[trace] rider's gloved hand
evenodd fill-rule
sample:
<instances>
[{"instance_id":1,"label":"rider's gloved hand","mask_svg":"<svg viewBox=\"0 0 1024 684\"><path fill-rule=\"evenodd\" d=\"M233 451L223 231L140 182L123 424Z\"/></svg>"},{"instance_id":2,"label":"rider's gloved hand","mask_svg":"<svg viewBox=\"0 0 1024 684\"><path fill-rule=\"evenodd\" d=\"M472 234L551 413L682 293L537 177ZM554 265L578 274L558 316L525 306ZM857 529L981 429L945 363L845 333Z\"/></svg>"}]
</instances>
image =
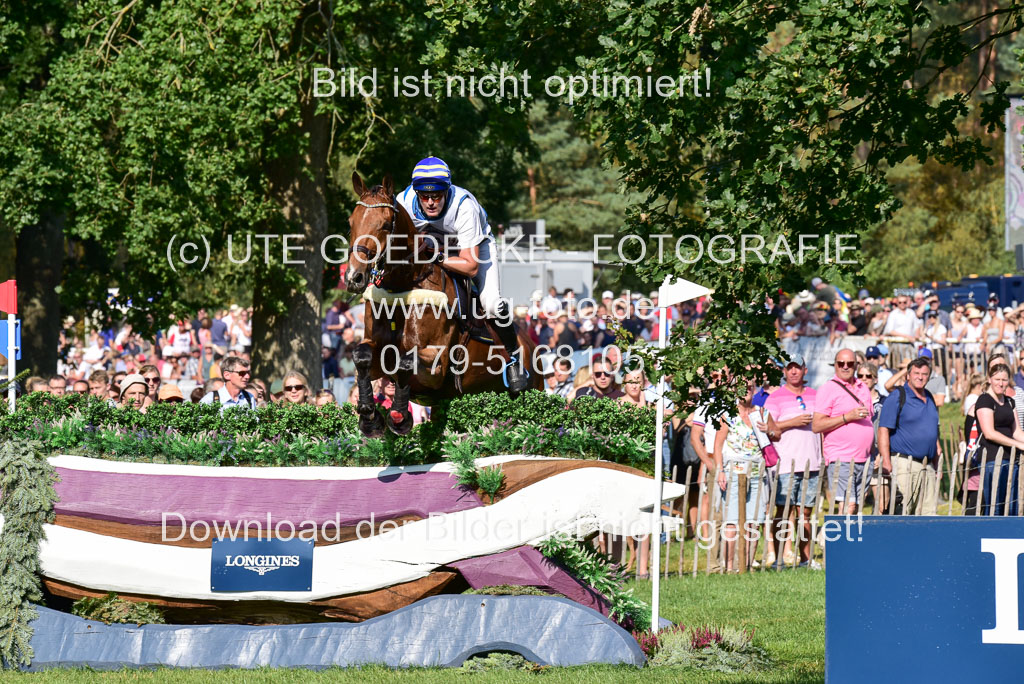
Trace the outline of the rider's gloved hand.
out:
<instances>
[{"instance_id":1,"label":"rider's gloved hand","mask_svg":"<svg viewBox=\"0 0 1024 684\"><path fill-rule=\"evenodd\" d=\"M444 251L441 244L433 235L423 235L417 261L421 263L441 263L444 259Z\"/></svg>"}]
</instances>

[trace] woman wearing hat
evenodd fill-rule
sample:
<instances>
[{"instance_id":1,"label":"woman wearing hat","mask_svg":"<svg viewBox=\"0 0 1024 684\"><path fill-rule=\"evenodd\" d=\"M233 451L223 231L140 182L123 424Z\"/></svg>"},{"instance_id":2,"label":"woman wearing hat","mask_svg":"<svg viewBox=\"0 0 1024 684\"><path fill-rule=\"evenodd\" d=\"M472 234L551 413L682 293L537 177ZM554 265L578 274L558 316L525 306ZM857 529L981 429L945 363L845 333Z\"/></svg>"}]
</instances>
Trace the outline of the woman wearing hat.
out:
<instances>
[{"instance_id":1,"label":"woman wearing hat","mask_svg":"<svg viewBox=\"0 0 1024 684\"><path fill-rule=\"evenodd\" d=\"M1017 316L1015 310L1010 307L1003 308L1003 324L1002 337L999 344L1003 347L1009 358L1013 357L1015 348L1018 325L1017 324Z\"/></svg>"},{"instance_id":2,"label":"woman wearing hat","mask_svg":"<svg viewBox=\"0 0 1024 684\"><path fill-rule=\"evenodd\" d=\"M121 382L119 388L119 406L123 408L133 408L145 413L148 407L152 402L148 395L148 385L144 377L140 374L129 374Z\"/></svg>"},{"instance_id":3,"label":"woman wearing hat","mask_svg":"<svg viewBox=\"0 0 1024 684\"><path fill-rule=\"evenodd\" d=\"M985 349L985 330L983 323L984 314L976 308L971 308L967 314L968 322L961 339L963 343L963 350L971 365L979 372L985 372L983 360Z\"/></svg>"}]
</instances>

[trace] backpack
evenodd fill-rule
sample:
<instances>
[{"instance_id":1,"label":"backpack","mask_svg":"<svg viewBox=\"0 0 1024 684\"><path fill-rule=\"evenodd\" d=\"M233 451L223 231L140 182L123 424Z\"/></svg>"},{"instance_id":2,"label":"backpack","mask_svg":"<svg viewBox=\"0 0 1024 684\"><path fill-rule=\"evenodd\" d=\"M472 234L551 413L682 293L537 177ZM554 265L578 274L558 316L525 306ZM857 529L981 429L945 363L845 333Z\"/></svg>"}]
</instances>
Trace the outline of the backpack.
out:
<instances>
[{"instance_id":1,"label":"backpack","mask_svg":"<svg viewBox=\"0 0 1024 684\"><path fill-rule=\"evenodd\" d=\"M199 402L204 404L209 397L209 403L220 405L220 402L218 392L213 391L206 394ZM255 407L254 401L252 396L248 391L243 389L240 393L240 395L245 401L249 409L254 409Z\"/></svg>"},{"instance_id":2,"label":"backpack","mask_svg":"<svg viewBox=\"0 0 1024 684\"><path fill-rule=\"evenodd\" d=\"M895 425L891 432L899 430L900 418L906 399L906 390L905 385L901 385L896 388L899 392L898 407L895 421ZM931 399L934 404L934 399L928 389L921 388L925 395L926 399Z\"/></svg>"}]
</instances>

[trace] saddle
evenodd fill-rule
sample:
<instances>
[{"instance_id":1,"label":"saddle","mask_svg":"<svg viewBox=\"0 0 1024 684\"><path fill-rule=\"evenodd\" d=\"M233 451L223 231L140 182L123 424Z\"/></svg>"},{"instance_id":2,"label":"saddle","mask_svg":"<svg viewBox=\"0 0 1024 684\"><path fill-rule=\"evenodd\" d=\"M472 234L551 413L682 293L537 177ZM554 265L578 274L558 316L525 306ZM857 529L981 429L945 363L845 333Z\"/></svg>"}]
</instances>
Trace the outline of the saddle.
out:
<instances>
[{"instance_id":1,"label":"saddle","mask_svg":"<svg viewBox=\"0 0 1024 684\"><path fill-rule=\"evenodd\" d=\"M445 274L452 279L456 293L457 315L457 323L463 337L489 344L493 344L495 340L491 332L486 318L481 315L481 307L479 303L479 292L476 282L471 278L444 270Z\"/></svg>"},{"instance_id":2,"label":"saddle","mask_svg":"<svg viewBox=\"0 0 1024 684\"><path fill-rule=\"evenodd\" d=\"M487 318L481 315L482 309L479 303L479 292L478 287L474 279L442 269L443 274L452 280L456 296L456 322L460 332L461 341L464 345L471 339L487 344L493 344L495 340L488 324ZM447 245L444 234L428 227L420 233L433 236L439 245Z\"/></svg>"}]
</instances>

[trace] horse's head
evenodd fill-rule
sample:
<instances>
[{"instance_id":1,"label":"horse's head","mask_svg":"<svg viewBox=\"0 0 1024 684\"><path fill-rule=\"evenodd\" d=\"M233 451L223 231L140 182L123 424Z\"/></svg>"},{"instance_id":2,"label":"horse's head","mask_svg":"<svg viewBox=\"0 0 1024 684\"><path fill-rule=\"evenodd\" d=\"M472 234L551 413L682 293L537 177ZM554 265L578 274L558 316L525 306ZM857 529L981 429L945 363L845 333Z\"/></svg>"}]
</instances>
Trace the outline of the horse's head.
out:
<instances>
[{"instance_id":1,"label":"horse's head","mask_svg":"<svg viewBox=\"0 0 1024 684\"><path fill-rule=\"evenodd\" d=\"M349 242L350 248L350 256L345 277L346 287L349 292L362 293L371 281L371 273L379 259L383 259L391 236L394 232L399 215L390 175L385 176L381 185L366 188L358 172L353 172L352 181L354 190L361 199L349 219L351 229Z\"/></svg>"}]
</instances>

